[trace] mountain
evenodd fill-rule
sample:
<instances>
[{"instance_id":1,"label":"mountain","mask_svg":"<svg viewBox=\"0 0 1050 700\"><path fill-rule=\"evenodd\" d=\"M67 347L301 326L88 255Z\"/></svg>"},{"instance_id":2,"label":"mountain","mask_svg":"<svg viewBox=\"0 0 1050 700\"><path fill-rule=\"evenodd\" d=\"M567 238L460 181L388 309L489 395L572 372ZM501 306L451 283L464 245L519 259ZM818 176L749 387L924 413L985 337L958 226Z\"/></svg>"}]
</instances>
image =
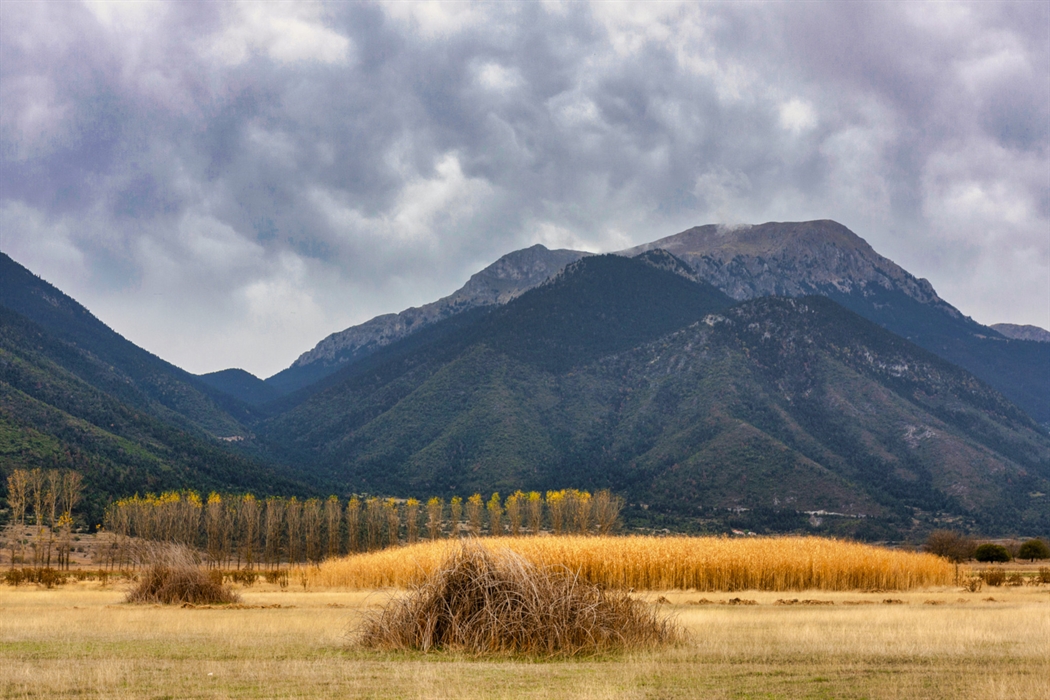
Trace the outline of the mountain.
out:
<instances>
[{"instance_id":1,"label":"mountain","mask_svg":"<svg viewBox=\"0 0 1050 700\"><path fill-rule=\"evenodd\" d=\"M1050 343L1050 332L1037 326L1031 325L1023 325L1004 323L1000 323L989 326L1005 337L1014 339Z\"/></svg>"},{"instance_id":2,"label":"mountain","mask_svg":"<svg viewBox=\"0 0 1050 700\"><path fill-rule=\"evenodd\" d=\"M228 369L196 376L199 381L214 389L237 399L251 406L261 406L276 399L281 395L279 391L261 379L242 369Z\"/></svg>"},{"instance_id":3,"label":"mountain","mask_svg":"<svg viewBox=\"0 0 1050 700\"><path fill-rule=\"evenodd\" d=\"M940 298L927 280L917 278L873 250L863 239L835 221L777 222L742 227L702 226L621 252L629 256L655 248L666 250L689 264L699 276L738 301L769 295L794 296L820 294L955 364L966 369L1008 397L1044 426L1050 426L1050 345L1011 338L973 321Z\"/></svg>"},{"instance_id":4,"label":"mountain","mask_svg":"<svg viewBox=\"0 0 1050 700\"><path fill-rule=\"evenodd\" d=\"M312 493L313 489L284 475L271 466L237 454L188 422L184 417L154 402L123 370L78 345L59 337L7 307L0 306L0 472L5 474L14 468L71 468L81 472L85 480L84 524L100 523L103 510L110 499L132 494L184 488L265 493Z\"/></svg>"},{"instance_id":5,"label":"mountain","mask_svg":"<svg viewBox=\"0 0 1050 700\"><path fill-rule=\"evenodd\" d=\"M1026 414L974 376L823 297L761 297L738 303L705 282L691 281L689 267L666 252L651 250L636 258L597 256L580 259L551 279L505 304L449 318L346 366L308 400L258 426L258 439L282 458L344 488L409 496L571 487L612 488L628 497L634 518L686 527L721 527L734 522L776 530L810 528L865 537L887 537L951 522L994 532L1050 532L1046 495L1050 490L1050 440Z\"/></svg>"},{"instance_id":6,"label":"mountain","mask_svg":"<svg viewBox=\"0 0 1050 700\"><path fill-rule=\"evenodd\" d=\"M196 428L216 437L244 437L249 433L242 422L254 420L254 412L249 406L210 386L193 375L159 358L122 337L99 320L80 304L47 282L38 277L5 254L0 253L0 305L17 313L39 326L57 339L81 350L112 370L96 376L102 391L120 391L119 386L126 384L138 390L133 396L126 395L135 408L186 428Z\"/></svg>"},{"instance_id":7,"label":"mountain","mask_svg":"<svg viewBox=\"0 0 1050 700\"><path fill-rule=\"evenodd\" d=\"M300 356L290 367L267 379L268 384L282 394L290 393L314 383L345 365L365 357L379 349L441 320L470 309L504 304L543 282L569 264L589 253L569 250L550 250L539 244L510 253L471 277L463 287L448 296L418 308L414 307L398 313L379 316L365 323L328 336L309 351Z\"/></svg>"}]
</instances>

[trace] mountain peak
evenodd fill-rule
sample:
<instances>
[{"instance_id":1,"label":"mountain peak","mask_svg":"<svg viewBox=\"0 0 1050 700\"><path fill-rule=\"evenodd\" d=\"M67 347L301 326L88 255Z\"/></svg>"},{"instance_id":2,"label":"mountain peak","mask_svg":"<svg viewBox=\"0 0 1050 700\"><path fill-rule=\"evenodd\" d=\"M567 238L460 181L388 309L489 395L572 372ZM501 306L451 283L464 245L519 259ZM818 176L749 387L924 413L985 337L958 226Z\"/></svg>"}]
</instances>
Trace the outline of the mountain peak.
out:
<instances>
[{"instance_id":1,"label":"mountain peak","mask_svg":"<svg viewBox=\"0 0 1050 700\"><path fill-rule=\"evenodd\" d=\"M529 247L508 253L474 275L458 290L450 295L420 307L413 307L396 314L385 314L358 325L330 335L318 343L314 348L300 356L289 368L265 381L282 393L294 391L330 374L345 364L362 358L385 346L455 314L477 307L505 304L547 280L568 265L590 253L565 249L549 250L540 243Z\"/></svg>"},{"instance_id":2,"label":"mountain peak","mask_svg":"<svg viewBox=\"0 0 1050 700\"><path fill-rule=\"evenodd\" d=\"M621 252L630 257L659 247L688 262L699 274L737 300L769 295L797 296L834 290L845 293L861 291L869 285L902 292L922 303L940 305L952 315L959 316L959 312L939 298L928 281L914 277L892 261L880 255L862 238L843 225L830 219L801 222L768 222L763 224L738 226L710 225L701 226Z\"/></svg>"}]
</instances>

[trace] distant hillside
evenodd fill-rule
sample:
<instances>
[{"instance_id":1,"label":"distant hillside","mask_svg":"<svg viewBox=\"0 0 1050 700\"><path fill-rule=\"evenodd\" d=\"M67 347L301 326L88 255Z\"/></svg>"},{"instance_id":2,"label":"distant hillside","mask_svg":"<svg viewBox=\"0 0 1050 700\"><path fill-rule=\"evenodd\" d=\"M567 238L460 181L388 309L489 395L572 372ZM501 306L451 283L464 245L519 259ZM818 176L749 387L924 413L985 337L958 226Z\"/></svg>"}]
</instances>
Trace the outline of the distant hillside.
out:
<instances>
[{"instance_id":1,"label":"distant hillside","mask_svg":"<svg viewBox=\"0 0 1050 700\"><path fill-rule=\"evenodd\" d=\"M1031 325L1021 325L1005 323L991 325L991 327L1005 337L1020 340L1024 340L1047 343L1050 343L1050 332L1037 326Z\"/></svg>"},{"instance_id":2,"label":"distant hillside","mask_svg":"<svg viewBox=\"0 0 1050 700\"><path fill-rule=\"evenodd\" d=\"M331 384L296 407L259 426L259 438L278 454L346 487L406 495L575 486L612 488L630 498L636 518L668 518L681 527L721 527L734 520L779 530L811 527L804 511L825 511L816 528L868 537L890 537L947 520L990 532L1050 532L1046 495L1050 490L1050 441L1026 415L975 377L823 298L764 298L737 305L713 288L676 273L674 258L655 251L641 260L601 256L582 259L545 284L449 333L438 333L408 349L398 342L347 368Z\"/></svg>"},{"instance_id":3,"label":"distant hillside","mask_svg":"<svg viewBox=\"0 0 1050 700\"><path fill-rule=\"evenodd\" d=\"M260 406L276 399L281 395L279 391L261 379L242 369L229 369L196 376L199 381L215 389L252 406Z\"/></svg>"},{"instance_id":4,"label":"distant hillside","mask_svg":"<svg viewBox=\"0 0 1050 700\"><path fill-rule=\"evenodd\" d=\"M940 298L927 280L917 278L873 250L862 238L835 221L777 222L731 228L711 225L698 227L622 252L630 256L654 248L664 249L689 263L698 275L739 301L767 295L797 296L817 294L831 298L843 306L971 372L1007 396L1041 424L1050 427L1050 345L1010 339L991 328L980 325Z\"/></svg>"},{"instance_id":5,"label":"distant hillside","mask_svg":"<svg viewBox=\"0 0 1050 700\"><path fill-rule=\"evenodd\" d=\"M188 488L265 493L310 493L314 489L278 473L274 468L236 454L191 426L177 413L153 403L124 373L89 352L60 339L19 314L0 306L0 489L6 488L6 476L12 468L68 468L78 470L85 476L87 525L97 524L109 498L153 491Z\"/></svg>"},{"instance_id":6,"label":"distant hillside","mask_svg":"<svg viewBox=\"0 0 1050 700\"><path fill-rule=\"evenodd\" d=\"M549 250L540 244L510 253L471 277L464 286L449 296L417 308L411 308L399 313L379 316L367 322L333 334L324 339L313 349L299 357L290 367L267 379L267 383L283 395L310 385L336 371L346 364L360 359L391 343L406 337L436 322L473 308L503 304L545 281L564 267L588 254L583 252L567 250Z\"/></svg>"},{"instance_id":7,"label":"distant hillside","mask_svg":"<svg viewBox=\"0 0 1050 700\"><path fill-rule=\"evenodd\" d=\"M192 426L218 437L244 436L248 433L242 422L253 420L254 415L250 407L209 386L193 375L136 346L106 326L81 305L4 254L0 252L0 305L16 312L41 327L56 338L84 351L112 370L106 384L96 387L108 392L116 384L127 383L138 390L135 400L142 402L135 407L167 420L172 420L171 412L184 420L187 427Z\"/></svg>"}]
</instances>

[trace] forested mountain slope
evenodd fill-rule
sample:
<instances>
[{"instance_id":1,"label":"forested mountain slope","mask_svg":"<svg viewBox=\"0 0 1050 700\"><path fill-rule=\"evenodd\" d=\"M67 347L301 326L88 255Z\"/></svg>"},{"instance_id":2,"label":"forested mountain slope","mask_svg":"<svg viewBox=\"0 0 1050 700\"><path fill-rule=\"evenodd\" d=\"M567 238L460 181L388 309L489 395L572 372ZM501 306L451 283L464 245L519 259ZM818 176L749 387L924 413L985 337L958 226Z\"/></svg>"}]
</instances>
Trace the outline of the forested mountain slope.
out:
<instances>
[{"instance_id":1,"label":"forested mountain slope","mask_svg":"<svg viewBox=\"0 0 1050 700\"><path fill-rule=\"evenodd\" d=\"M1045 495L1050 488L1050 442L1028 416L975 377L821 297L757 299L730 307L731 301L712 287L669 269L667 254L654 252L639 260L600 255L578 261L549 282L457 329L407 349L396 343L344 371L338 380L300 405L260 426L260 439L283 457L348 488L410 495L524 488L611 487L647 510L693 521L728 518L732 512L795 514L816 509L844 514L852 527L894 534L949 518L992 530L1023 526L1048 531Z\"/></svg>"}]
</instances>

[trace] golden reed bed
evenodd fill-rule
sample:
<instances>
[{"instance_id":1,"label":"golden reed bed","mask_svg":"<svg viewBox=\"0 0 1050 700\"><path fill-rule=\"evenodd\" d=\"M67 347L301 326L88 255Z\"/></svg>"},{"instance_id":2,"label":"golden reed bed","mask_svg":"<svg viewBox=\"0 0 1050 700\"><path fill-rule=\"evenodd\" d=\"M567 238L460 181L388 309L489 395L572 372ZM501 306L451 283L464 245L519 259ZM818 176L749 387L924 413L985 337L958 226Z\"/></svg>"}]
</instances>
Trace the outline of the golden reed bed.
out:
<instances>
[{"instance_id":1,"label":"golden reed bed","mask_svg":"<svg viewBox=\"0 0 1050 700\"><path fill-rule=\"evenodd\" d=\"M955 576L953 565L933 555L895 550L851 542L813 537L788 537L733 539L710 537L618 537L554 536L481 538L478 542L492 550L510 549L536 564L569 568L589 582L620 589L724 591L743 590L899 590L951 584ZM459 544L446 539L329 560L299 571L308 586L360 589L412 586L434 570Z\"/></svg>"}]
</instances>

